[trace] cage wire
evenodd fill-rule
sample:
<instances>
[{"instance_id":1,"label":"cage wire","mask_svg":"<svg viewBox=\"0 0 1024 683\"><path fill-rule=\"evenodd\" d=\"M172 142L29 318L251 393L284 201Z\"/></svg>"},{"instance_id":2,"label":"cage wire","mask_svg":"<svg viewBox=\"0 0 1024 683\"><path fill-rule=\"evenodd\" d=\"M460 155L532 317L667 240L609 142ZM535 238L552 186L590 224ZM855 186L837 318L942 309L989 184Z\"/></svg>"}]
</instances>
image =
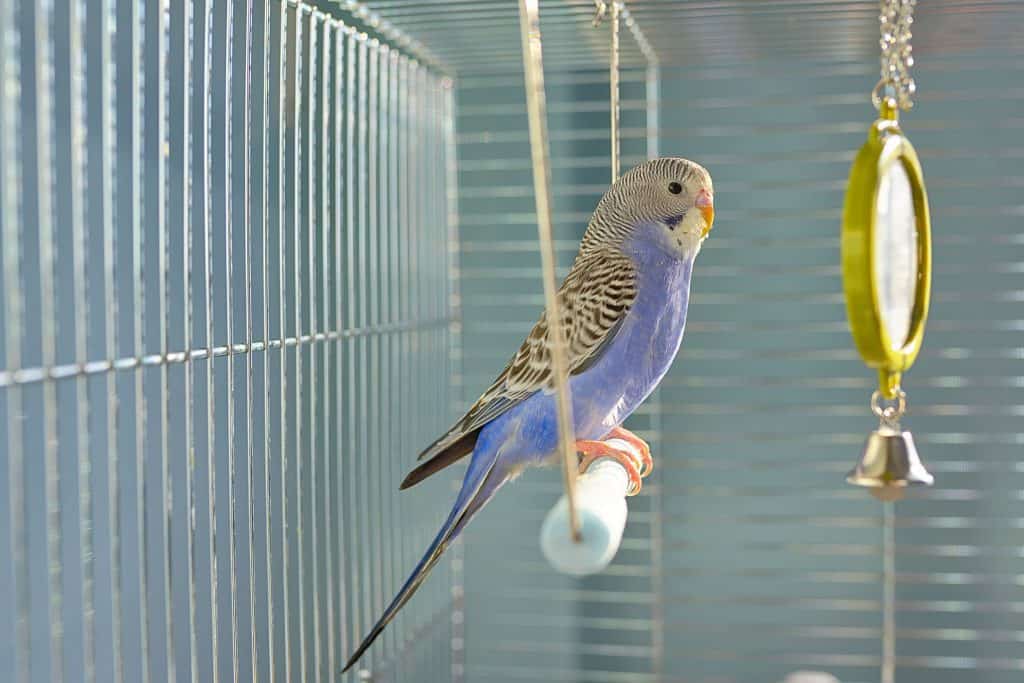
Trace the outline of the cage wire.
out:
<instances>
[{"instance_id":1,"label":"cage wire","mask_svg":"<svg viewBox=\"0 0 1024 683\"><path fill-rule=\"evenodd\" d=\"M543 310L516 2L245 0L0 2L0 510L0 678L16 681L331 680L432 539L452 497L452 478L438 477L398 496L397 484L415 457L491 380ZM652 443L656 471L634 499L619 556L603 575L577 580L555 574L540 555L535 532L562 487L556 471L532 471L495 499L347 680L768 682L801 668L828 670L845 683L877 681L881 656L882 509L842 481L867 425L861 396L870 383L848 340L840 287L838 227L845 176L871 116L865 95L877 79L877 5L873 2L634 2L623 7L620 69L622 168L661 153L691 157L713 173L719 217L698 263L682 354L660 389L627 425ZM1019 680L1021 639L1020 360L1018 295L1022 4L997 0L935 0L921 5L914 31L919 106L907 118L932 191L936 273L932 322L915 374L911 422L940 485L896 507L896 681L1006 683ZM588 0L541 2L557 251L563 275L609 175L609 36Z\"/></svg>"}]
</instances>

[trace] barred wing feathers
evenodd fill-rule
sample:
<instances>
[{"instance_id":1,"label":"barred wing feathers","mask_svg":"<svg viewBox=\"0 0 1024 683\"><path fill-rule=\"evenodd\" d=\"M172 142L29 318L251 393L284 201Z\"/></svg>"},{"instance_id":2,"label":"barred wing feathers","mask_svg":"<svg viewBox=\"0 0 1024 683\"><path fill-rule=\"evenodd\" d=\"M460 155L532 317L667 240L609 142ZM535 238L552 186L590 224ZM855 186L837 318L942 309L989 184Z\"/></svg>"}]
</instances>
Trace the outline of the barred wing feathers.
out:
<instances>
[{"instance_id":1,"label":"barred wing feathers","mask_svg":"<svg viewBox=\"0 0 1024 683\"><path fill-rule=\"evenodd\" d=\"M567 346L569 374L579 374L597 360L625 318L636 296L636 272L630 259L620 253L604 250L580 254L558 293ZM546 315L542 315L520 348L495 381L460 420L443 436L420 454L419 460L428 460L411 472L401 487L406 488L471 452L480 429L539 390L551 387L552 380Z\"/></svg>"}]
</instances>

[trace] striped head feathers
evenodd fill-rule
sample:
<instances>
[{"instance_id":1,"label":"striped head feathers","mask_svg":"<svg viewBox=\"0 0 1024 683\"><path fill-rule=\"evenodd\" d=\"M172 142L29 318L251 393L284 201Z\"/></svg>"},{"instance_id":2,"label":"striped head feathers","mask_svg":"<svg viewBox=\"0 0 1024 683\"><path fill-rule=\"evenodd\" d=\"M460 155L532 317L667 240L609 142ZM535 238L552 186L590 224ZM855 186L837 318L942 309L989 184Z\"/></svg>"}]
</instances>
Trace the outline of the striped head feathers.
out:
<instances>
[{"instance_id":1,"label":"striped head feathers","mask_svg":"<svg viewBox=\"0 0 1024 683\"><path fill-rule=\"evenodd\" d=\"M681 158L666 157L648 161L635 167L620 177L604 195L597 206L581 244L581 253L611 247L625 248L631 240L653 241L659 247L682 258L696 253L711 229L714 217L712 180L706 169L694 162Z\"/></svg>"}]
</instances>

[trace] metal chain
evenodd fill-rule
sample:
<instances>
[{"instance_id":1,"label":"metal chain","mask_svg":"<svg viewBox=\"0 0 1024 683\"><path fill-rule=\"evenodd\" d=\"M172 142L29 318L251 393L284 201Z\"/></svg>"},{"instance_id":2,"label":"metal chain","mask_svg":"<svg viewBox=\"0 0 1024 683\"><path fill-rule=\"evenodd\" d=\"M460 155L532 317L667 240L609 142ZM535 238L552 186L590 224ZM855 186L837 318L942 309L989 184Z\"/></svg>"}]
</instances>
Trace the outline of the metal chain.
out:
<instances>
[{"instance_id":1,"label":"metal chain","mask_svg":"<svg viewBox=\"0 0 1024 683\"><path fill-rule=\"evenodd\" d=\"M880 109L884 99L891 99L900 110L909 110L913 105L913 96L916 91L916 85L910 74L910 69L914 63L911 46L913 13L917 0L880 0L880 15L881 78L871 95L876 109Z\"/></svg>"},{"instance_id":2,"label":"metal chain","mask_svg":"<svg viewBox=\"0 0 1024 683\"><path fill-rule=\"evenodd\" d=\"M603 0L595 0L595 15L593 19L594 28L600 26L606 16L610 14L610 37L609 67L610 97L611 178L612 184L618 180L620 172L620 153L621 149L620 116L620 17L625 5L618 0L607 2Z\"/></svg>"}]
</instances>

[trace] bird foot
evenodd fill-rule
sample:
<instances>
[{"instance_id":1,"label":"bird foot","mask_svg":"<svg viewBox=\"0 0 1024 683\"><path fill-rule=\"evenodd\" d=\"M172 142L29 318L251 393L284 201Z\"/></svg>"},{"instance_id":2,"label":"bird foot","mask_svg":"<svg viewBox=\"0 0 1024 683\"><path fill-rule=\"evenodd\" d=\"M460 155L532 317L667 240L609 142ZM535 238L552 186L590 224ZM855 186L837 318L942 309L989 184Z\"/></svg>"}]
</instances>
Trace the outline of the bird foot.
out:
<instances>
[{"instance_id":1,"label":"bird foot","mask_svg":"<svg viewBox=\"0 0 1024 683\"><path fill-rule=\"evenodd\" d=\"M619 439L628 443L639 451L642 462L642 467L640 473L640 477L647 477L653 471L654 463L652 458L649 444L634 433L622 427L617 427L604 437L604 440L613 439Z\"/></svg>"},{"instance_id":2,"label":"bird foot","mask_svg":"<svg viewBox=\"0 0 1024 683\"><path fill-rule=\"evenodd\" d=\"M630 484L627 492L628 496L636 495L642 487L642 476L641 471L645 462L641 450L631 443L623 439L610 439L606 441L586 440L578 440L575 444L576 449L582 456L579 463L579 473L584 473L593 462L602 458L610 458L619 462L626 471Z\"/></svg>"}]
</instances>

